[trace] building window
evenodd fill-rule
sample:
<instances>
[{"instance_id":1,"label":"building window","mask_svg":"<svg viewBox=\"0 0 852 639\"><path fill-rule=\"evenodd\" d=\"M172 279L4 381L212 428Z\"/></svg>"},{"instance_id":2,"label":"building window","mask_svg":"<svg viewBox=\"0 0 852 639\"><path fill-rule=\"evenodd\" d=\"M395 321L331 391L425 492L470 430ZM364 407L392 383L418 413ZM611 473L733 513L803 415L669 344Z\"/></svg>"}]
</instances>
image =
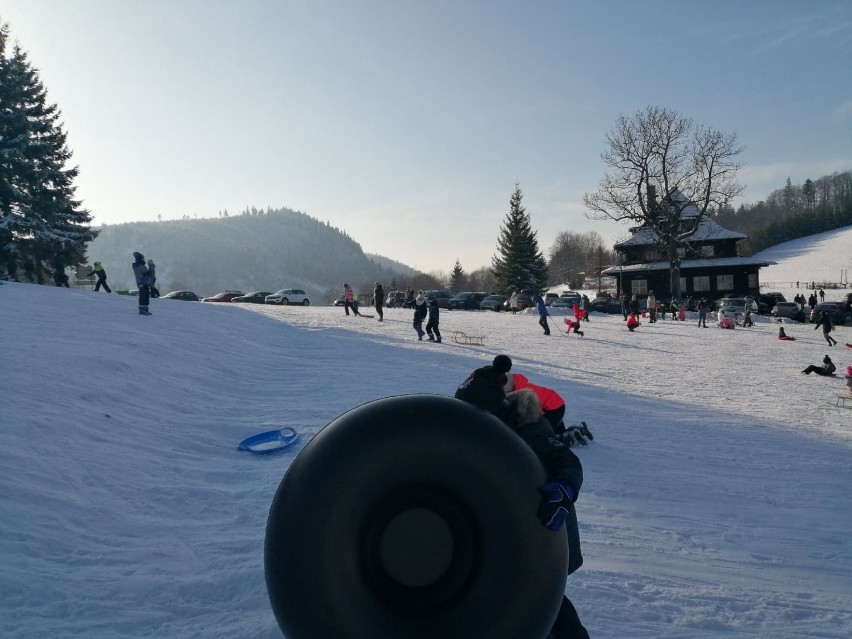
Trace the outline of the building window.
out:
<instances>
[{"instance_id":1,"label":"building window","mask_svg":"<svg viewBox=\"0 0 852 639\"><path fill-rule=\"evenodd\" d=\"M732 291L734 287L733 275L717 275L716 278L716 285L718 291Z\"/></svg>"},{"instance_id":2,"label":"building window","mask_svg":"<svg viewBox=\"0 0 852 639\"><path fill-rule=\"evenodd\" d=\"M682 294L686 294L687 290L687 278L683 277L682 276L679 280L679 284L680 288Z\"/></svg>"},{"instance_id":3,"label":"building window","mask_svg":"<svg viewBox=\"0 0 852 639\"><path fill-rule=\"evenodd\" d=\"M647 280L643 279L634 279L631 283L631 293L634 295L640 295L647 294Z\"/></svg>"},{"instance_id":4,"label":"building window","mask_svg":"<svg viewBox=\"0 0 852 639\"><path fill-rule=\"evenodd\" d=\"M710 245L702 245L700 248L700 253L701 257L706 258L711 258L715 256L714 246Z\"/></svg>"},{"instance_id":5,"label":"building window","mask_svg":"<svg viewBox=\"0 0 852 639\"><path fill-rule=\"evenodd\" d=\"M753 273L748 273L748 286L750 290L758 290L758 273L751 272Z\"/></svg>"},{"instance_id":6,"label":"building window","mask_svg":"<svg viewBox=\"0 0 852 639\"><path fill-rule=\"evenodd\" d=\"M693 292L704 292L710 290L710 280L709 276L699 276L697 277L693 277Z\"/></svg>"}]
</instances>

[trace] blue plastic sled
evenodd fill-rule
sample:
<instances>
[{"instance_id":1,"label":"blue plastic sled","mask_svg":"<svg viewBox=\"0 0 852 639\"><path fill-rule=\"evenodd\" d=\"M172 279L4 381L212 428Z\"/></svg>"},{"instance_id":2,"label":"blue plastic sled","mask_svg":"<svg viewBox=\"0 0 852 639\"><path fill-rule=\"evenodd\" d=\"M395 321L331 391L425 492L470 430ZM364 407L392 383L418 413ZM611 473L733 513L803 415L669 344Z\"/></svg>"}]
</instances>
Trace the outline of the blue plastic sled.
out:
<instances>
[{"instance_id":1,"label":"blue plastic sled","mask_svg":"<svg viewBox=\"0 0 852 639\"><path fill-rule=\"evenodd\" d=\"M287 447L297 439L298 435L295 429L291 427L285 427L278 430L269 431L255 435L244 440L238 445L238 449L258 454L266 454L280 450Z\"/></svg>"}]
</instances>

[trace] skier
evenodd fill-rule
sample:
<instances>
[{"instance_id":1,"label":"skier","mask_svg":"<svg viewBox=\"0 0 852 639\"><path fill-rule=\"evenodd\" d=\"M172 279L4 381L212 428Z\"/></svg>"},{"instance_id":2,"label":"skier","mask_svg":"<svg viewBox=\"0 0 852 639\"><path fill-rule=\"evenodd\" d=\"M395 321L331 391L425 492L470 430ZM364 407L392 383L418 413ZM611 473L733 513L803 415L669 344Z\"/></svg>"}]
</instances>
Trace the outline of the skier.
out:
<instances>
[{"instance_id":1,"label":"skier","mask_svg":"<svg viewBox=\"0 0 852 639\"><path fill-rule=\"evenodd\" d=\"M437 299L433 298L428 303L428 321L425 328L428 335L428 341L434 341L441 344L441 336L439 328L439 313L440 315Z\"/></svg>"},{"instance_id":2,"label":"skier","mask_svg":"<svg viewBox=\"0 0 852 639\"><path fill-rule=\"evenodd\" d=\"M96 261L93 266L93 270L87 274L87 277L97 276L97 280L93 291L99 291L102 285L107 294L112 292L106 281L106 274L102 264L98 261Z\"/></svg>"},{"instance_id":3,"label":"skier","mask_svg":"<svg viewBox=\"0 0 852 639\"><path fill-rule=\"evenodd\" d=\"M144 256L138 252L133 253L134 260L132 267L138 289L138 296L139 298L138 307L140 315L151 315L148 309L150 292L149 290L148 269L145 262Z\"/></svg>"},{"instance_id":4,"label":"skier","mask_svg":"<svg viewBox=\"0 0 852 639\"><path fill-rule=\"evenodd\" d=\"M375 285L374 292L374 304L378 317L378 321L381 322L383 321L383 313L384 293L382 285L377 281Z\"/></svg>"},{"instance_id":5,"label":"skier","mask_svg":"<svg viewBox=\"0 0 852 639\"><path fill-rule=\"evenodd\" d=\"M548 336L550 335L550 331L547 320L548 312L544 301L540 294L536 293L532 298L532 302L536 304L539 315L539 325L544 329L544 335Z\"/></svg>"},{"instance_id":6,"label":"skier","mask_svg":"<svg viewBox=\"0 0 852 639\"><path fill-rule=\"evenodd\" d=\"M833 323L827 311L822 311L819 319L815 326L814 331L822 327L824 337L830 346L834 346L837 342L830 334L834 327Z\"/></svg>"},{"instance_id":7,"label":"skier","mask_svg":"<svg viewBox=\"0 0 852 639\"><path fill-rule=\"evenodd\" d=\"M150 298L157 298L161 296L158 290L155 286L156 280L156 268L154 263L152 259L147 260L149 279Z\"/></svg>"},{"instance_id":8,"label":"skier","mask_svg":"<svg viewBox=\"0 0 852 639\"><path fill-rule=\"evenodd\" d=\"M427 301L423 294L423 290L419 290L417 295L414 300L414 309L413 326L418 336L418 340L421 342L425 333L422 327L423 320L426 318L428 311Z\"/></svg>"},{"instance_id":9,"label":"skier","mask_svg":"<svg viewBox=\"0 0 852 639\"><path fill-rule=\"evenodd\" d=\"M823 360L823 366L810 365L800 373L808 376L812 372L822 376L830 376L834 374L837 368L828 355L826 355Z\"/></svg>"}]
</instances>

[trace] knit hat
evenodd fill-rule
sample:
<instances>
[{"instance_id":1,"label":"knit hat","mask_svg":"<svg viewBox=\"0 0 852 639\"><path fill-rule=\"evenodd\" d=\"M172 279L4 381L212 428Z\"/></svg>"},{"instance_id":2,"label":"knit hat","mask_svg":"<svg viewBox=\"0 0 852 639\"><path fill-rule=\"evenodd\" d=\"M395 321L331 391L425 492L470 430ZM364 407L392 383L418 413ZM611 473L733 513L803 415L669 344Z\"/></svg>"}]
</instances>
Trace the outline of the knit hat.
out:
<instances>
[{"instance_id":1,"label":"knit hat","mask_svg":"<svg viewBox=\"0 0 852 639\"><path fill-rule=\"evenodd\" d=\"M496 356L493 360L492 365L494 369L498 372L503 373L507 373L511 369L512 365L512 360L506 355L501 355Z\"/></svg>"},{"instance_id":2,"label":"knit hat","mask_svg":"<svg viewBox=\"0 0 852 639\"><path fill-rule=\"evenodd\" d=\"M136 261L144 261L144 255L138 252L133 252L133 256Z\"/></svg>"},{"instance_id":3,"label":"knit hat","mask_svg":"<svg viewBox=\"0 0 852 639\"><path fill-rule=\"evenodd\" d=\"M831 360L829 356L827 355L826 355L823 360L823 363L827 364L831 363Z\"/></svg>"}]
</instances>

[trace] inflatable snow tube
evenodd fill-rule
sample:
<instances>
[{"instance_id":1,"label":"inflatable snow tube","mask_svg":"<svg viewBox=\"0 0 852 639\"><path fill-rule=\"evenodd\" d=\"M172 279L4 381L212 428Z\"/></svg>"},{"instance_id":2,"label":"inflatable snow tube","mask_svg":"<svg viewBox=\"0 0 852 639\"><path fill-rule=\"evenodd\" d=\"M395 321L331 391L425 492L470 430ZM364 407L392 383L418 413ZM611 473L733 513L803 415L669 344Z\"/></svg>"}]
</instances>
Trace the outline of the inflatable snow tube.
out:
<instances>
[{"instance_id":1,"label":"inflatable snow tube","mask_svg":"<svg viewBox=\"0 0 852 639\"><path fill-rule=\"evenodd\" d=\"M565 531L548 531L538 520L539 486L546 480L544 468L529 447L501 421L459 400L441 396L415 395L378 400L353 409L330 423L305 446L282 479L270 509L265 538L265 576L275 618L287 639L367 638L376 639L447 639L498 636L502 639L544 639L559 609L567 577L568 553Z\"/></svg>"}]
</instances>

